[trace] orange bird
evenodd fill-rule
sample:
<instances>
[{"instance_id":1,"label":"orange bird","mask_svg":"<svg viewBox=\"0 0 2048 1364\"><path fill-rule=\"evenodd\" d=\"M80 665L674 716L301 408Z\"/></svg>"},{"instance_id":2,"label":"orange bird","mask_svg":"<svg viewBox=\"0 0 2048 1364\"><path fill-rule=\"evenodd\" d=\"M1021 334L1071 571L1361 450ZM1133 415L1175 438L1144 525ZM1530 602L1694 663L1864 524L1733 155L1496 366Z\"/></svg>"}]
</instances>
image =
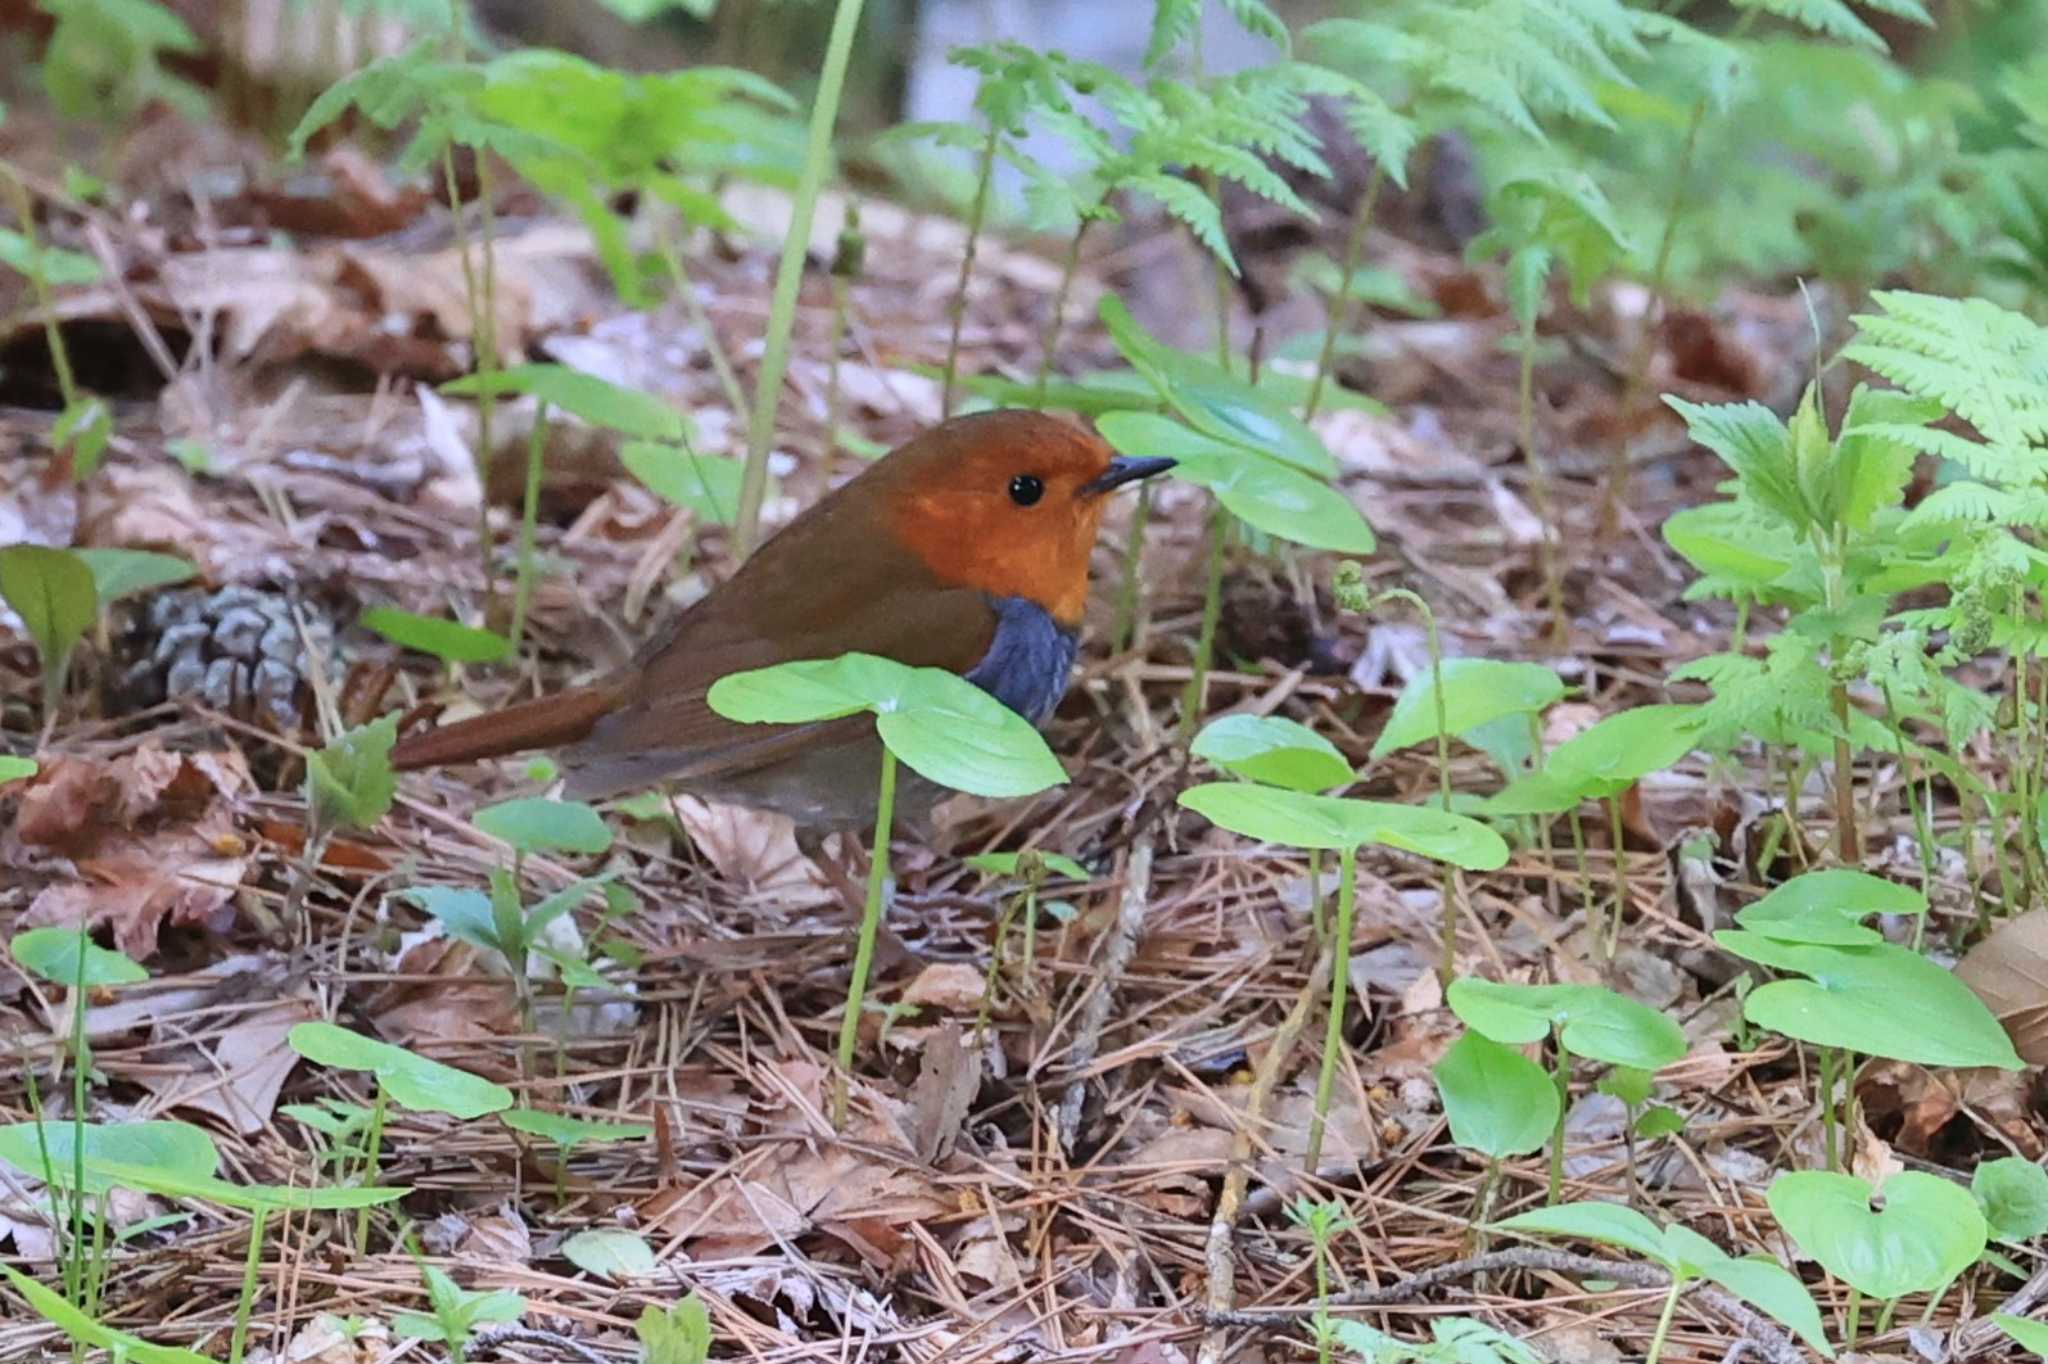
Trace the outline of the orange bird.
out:
<instances>
[{"instance_id":1,"label":"orange bird","mask_svg":"<svg viewBox=\"0 0 2048 1364\"><path fill-rule=\"evenodd\" d=\"M875 813L881 746L865 714L811 725L750 725L726 720L707 705L706 692L723 675L785 662L859 651L962 675L1037 725L1047 721L1068 686L1087 589L1087 567L1108 492L1171 467L1173 460L1116 457L1101 440L1059 420L1031 411L1005 410L953 418L899 447L807 510L612 675L586 686L405 738L391 755L400 770L467 762L533 749L557 749L570 798L590 799L667 782L704 798L788 814L810 849L829 831L867 828ZM906 814L918 818L944 793L906 771L897 797Z\"/></svg>"}]
</instances>

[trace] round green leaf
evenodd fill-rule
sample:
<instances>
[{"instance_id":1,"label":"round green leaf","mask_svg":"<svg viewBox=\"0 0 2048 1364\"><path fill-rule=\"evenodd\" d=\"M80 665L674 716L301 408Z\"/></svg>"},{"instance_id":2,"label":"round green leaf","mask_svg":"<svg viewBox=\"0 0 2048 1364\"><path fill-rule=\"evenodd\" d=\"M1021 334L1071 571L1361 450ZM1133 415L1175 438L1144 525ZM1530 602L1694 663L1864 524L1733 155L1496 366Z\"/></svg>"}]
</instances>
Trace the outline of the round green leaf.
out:
<instances>
[{"instance_id":1,"label":"round green leaf","mask_svg":"<svg viewBox=\"0 0 2048 1364\"><path fill-rule=\"evenodd\" d=\"M1808 979L1773 981L1753 989L1744 1000L1744 1017L1757 1025L1798 1040L1921 1065L2022 1067L2007 1034L1979 997L1950 972L1910 950L1885 943L1856 946L1781 942L1746 930L1720 930L1715 941L1736 956Z\"/></svg>"},{"instance_id":2,"label":"round green leaf","mask_svg":"<svg viewBox=\"0 0 2048 1364\"><path fill-rule=\"evenodd\" d=\"M1311 793L1350 783L1354 775L1348 762L1334 744L1298 722L1279 717L1239 714L1220 717L1204 727L1191 744L1191 753L1250 781Z\"/></svg>"},{"instance_id":3,"label":"round green leaf","mask_svg":"<svg viewBox=\"0 0 2048 1364\"><path fill-rule=\"evenodd\" d=\"M1539 712L1563 696L1566 686L1553 670L1543 665L1474 658L1453 658L1441 663L1446 732L1456 736L1506 716ZM1370 755L1375 760L1393 751L1437 737L1436 690L1431 670L1420 671L1404 689Z\"/></svg>"},{"instance_id":4,"label":"round green leaf","mask_svg":"<svg viewBox=\"0 0 2048 1364\"><path fill-rule=\"evenodd\" d=\"M595 375L556 364L534 363L483 374L473 374L442 384L441 393L462 396L527 394L587 422L646 440L679 442L687 438L688 428L682 411L653 395L615 385Z\"/></svg>"},{"instance_id":5,"label":"round green leaf","mask_svg":"<svg viewBox=\"0 0 2048 1364\"><path fill-rule=\"evenodd\" d=\"M528 1108L515 1108L499 1113L499 1120L518 1131L550 1141L566 1150L585 1143L606 1143L644 1139L653 1135L653 1126L645 1124L610 1122L586 1119Z\"/></svg>"},{"instance_id":6,"label":"round green leaf","mask_svg":"<svg viewBox=\"0 0 2048 1364\"><path fill-rule=\"evenodd\" d=\"M88 1163L85 1191L98 1195L113 1186L110 1181L95 1177L93 1166L103 1161L196 1177L211 1177L219 1167L220 1155L211 1136L194 1125L176 1121L154 1120L116 1124L85 1124L81 1129L68 1122L44 1122L27 1122L0 1126L0 1159L31 1178L45 1179L44 1152L46 1148L56 1180L67 1182L74 1163L75 1134L83 1134L83 1155Z\"/></svg>"},{"instance_id":7,"label":"round green leaf","mask_svg":"<svg viewBox=\"0 0 2048 1364\"><path fill-rule=\"evenodd\" d=\"M1943 1289L1984 1252L1988 1236L1985 1220L1970 1192L1937 1176L1911 1171L1892 1176L1883 1187L1883 1210L1873 1210L1871 1185L1852 1175L1817 1170L1780 1174L1766 1193L1772 1214L1799 1248L1840 1279L1872 1298L1888 1301L1914 1292L1935 1292Z\"/></svg>"},{"instance_id":8,"label":"round green leaf","mask_svg":"<svg viewBox=\"0 0 2048 1364\"><path fill-rule=\"evenodd\" d=\"M544 798L524 798L499 803L476 811L471 820L480 830L509 844L523 853L567 852L589 854L604 853L612 844L611 830L593 808L585 803L557 801Z\"/></svg>"},{"instance_id":9,"label":"round green leaf","mask_svg":"<svg viewBox=\"0 0 2048 1364\"><path fill-rule=\"evenodd\" d=\"M510 648L510 640L494 631L468 626L455 621L429 617L394 608L378 607L362 612L358 623L399 646L422 652L449 663L481 663L498 661L506 656Z\"/></svg>"},{"instance_id":10,"label":"round green leaf","mask_svg":"<svg viewBox=\"0 0 2048 1364\"><path fill-rule=\"evenodd\" d=\"M1785 942L1850 945L1882 943L1883 935L1859 922L1872 913L1923 915L1929 908L1925 896L1913 889L1858 870L1839 868L1804 873L1781 885L1738 913L1735 920L1746 929Z\"/></svg>"},{"instance_id":11,"label":"round green leaf","mask_svg":"<svg viewBox=\"0 0 2048 1364\"><path fill-rule=\"evenodd\" d=\"M295 1025L286 1039L295 1052L307 1060L333 1068L373 1072L391 1100L413 1111L446 1113L466 1121L511 1107L514 1098L510 1090L489 1080L320 1020Z\"/></svg>"},{"instance_id":12,"label":"round green leaf","mask_svg":"<svg viewBox=\"0 0 2048 1364\"><path fill-rule=\"evenodd\" d=\"M1367 554L1376 548L1376 537L1358 507L1336 487L1252 452L1241 452L1227 460L1180 458L1173 476L1208 489L1231 514L1260 531L1307 547L1344 553Z\"/></svg>"},{"instance_id":13,"label":"round green leaf","mask_svg":"<svg viewBox=\"0 0 2048 1364\"><path fill-rule=\"evenodd\" d=\"M2048 1171L2023 1157L2005 1157L1981 1163L1973 1174L1971 1189L1985 1215L1992 1239L2016 1245L2048 1233Z\"/></svg>"},{"instance_id":14,"label":"round green leaf","mask_svg":"<svg viewBox=\"0 0 2048 1364\"><path fill-rule=\"evenodd\" d=\"M1458 1017L1472 1028L1501 1043L1522 1044L1540 1041L1556 1028L1563 1047L1574 1056L1653 1072L1682 1058L1687 1050L1683 1032L1674 1020L1606 987L1591 985L1542 985L1502 983L1467 977L1453 981L1445 998Z\"/></svg>"},{"instance_id":15,"label":"round green leaf","mask_svg":"<svg viewBox=\"0 0 2048 1364\"><path fill-rule=\"evenodd\" d=\"M148 979L148 971L123 953L97 946L86 933L67 928L43 927L19 933L10 942L10 952L21 967L46 980L68 986L78 983L90 988L138 983ZM80 948L84 950L84 961L80 963Z\"/></svg>"},{"instance_id":16,"label":"round green leaf","mask_svg":"<svg viewBox=\"0 0 2048 1364\"><path fill-rule=\"evenodd\" d=\"M656 1258L645 1240L637 1234L620 1229L604 1228L583 1231L571 1236L562 1244L562 1253L570 1262L586 1272L614 1281L653 1275L657 1268Z\"/></svg>"},{"instance_id":17,"label":"round green leaf","mask_svg":"<svg viewBox=\"0 0 2048 1364\"><path fill-rule=\"evenodd\" d=\"M868 669L847 660L874 656L849 655L839 660L802 660L731 674L717 680L707 692L707 702L716 713L740 723L803 724L821 722L877 708L872 693L889 691L883 669Z\"/></svg>"},{"instance_id":18,"label":"round green leaf","mask_svg":"<svg viewBox=\"0 0 2048 1364\"><path fill-rule=\"evenodd\" d=\"M1506 864L1507 846L1494 831L1464 816L1422 807L1343 799L1236 782L1201 784L1180 794L1179 803L1231 831L1256 840L1300 848L1347 849L1371 843L1402 849L1470 870L1491 870Z\"/></svg>"},{"instance_id":19,"label":"round green leaf","mask_svg":"<svg viewBox=\"0 0 2048 1364\"><path fill-rule=\"evenodd\" d=\"M1664 1231L1642 1214L1619 1204L1600 1202L1581 1202L1536 1209L1496 1223L1494 1228L1523 1235L1587 1241L1626 1249L1678 1273L1681 1267L1666 1247Z\"/></svg>"},{"instance_id":20,"label":"round green leaf","mask_svg":"<svg viewBox=\"0 0 2048 1364\"><path fill-rule=\"evenodd\" d=\"M1539 1149L1550 1136L1558 1119L1560 1102L1552 1076L1520 1053L1469 1030L1447 1050L1432 1070L1453 1138L1459 1146L1497 1160L1525 1154Z\"/></svg>"},{"instance_id":21,"label":"round green leaf","mask_svg":"<svg viewBox=\"0 0 2048 1364\"><path fill-rule=\"evenodd\" d=\"M1552 751L1545 763L1545 772L1586 795L1604 797L1618 795L1642 776L1671 766L1693 749L1702 717L1701 706L1668 704L1644 706L1610 715Z\"/></svg>"},{"instance_id":22,"label":"round green leaf","mask_svg":"<svg viewBox=\"0 0 2048 1364\"><path fill-rule=\"evenodd\" d=\"M187 581L196 575L195 565L181 558L156 552L114 548L85 548L74 551L86 564L93 578L99 604L103 607L126 596Z\"/></svg>"}]
</instances>

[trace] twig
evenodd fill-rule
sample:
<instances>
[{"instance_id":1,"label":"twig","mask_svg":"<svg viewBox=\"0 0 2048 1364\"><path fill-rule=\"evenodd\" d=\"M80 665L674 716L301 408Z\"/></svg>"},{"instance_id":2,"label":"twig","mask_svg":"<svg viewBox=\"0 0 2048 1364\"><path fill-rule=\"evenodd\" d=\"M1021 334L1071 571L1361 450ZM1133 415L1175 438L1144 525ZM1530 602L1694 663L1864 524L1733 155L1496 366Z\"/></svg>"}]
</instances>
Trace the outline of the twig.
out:
<instances>
[{"instance_id":1,"label":"twig","mask_svg":"<svg viewBox=\"0 0 2048 1364\"><path fill-rule=\"evenodd\" d=\"M1319 983L1329 975L1332 949L1327 942L1290 1010L1277 1029L1257 1067L1242 1117L1233 1136L1228 1172L1208 1233L1205 1251L1208 1291L1207 1317L1211 1328L1205 1333L1196 1364L1219 1364L1225 1356L1226 1333L1220 1318L1233 1316L1235 1258L1233 1248L1235 1223L1244 1202L1248 1184L1254 1132L1265 1120L1265 1112L1285 1062L1291 1055L1314 1009Z\"/></svg>"},{"instance_id":2,"label":"twig","mask_svg":"<svg viewBox=\"0 0 2048 1364\"><path fill-rule=\"evenodd\" d=\"M471 1338L471 1348L477 1351L492 1350L501 1345L511 1343L549 1346L586 1364L613 1364L605 1356L592 1348L553 1332L508 1325L489 1328L478 1332Z\"/></svg>"},{"instance_id":3,"label":"twig","mask_svg":"<svg viewBox=\"0 0 2048 1364\"><path fill-rule=\"evenodd\" d=\"M1957 1329L1952 1343L1951 1354L1955 1359L1965 1359L2003 1339L2002 1329L1987 1314ZM2015 1292L1997 1306L1996 1310L2001 1313L2024 1317L2048 1295L2048 1266L2037 1271Z\"/></svg>"},{"instance_id":4,"label":"twig","mask_svg":"<svg viewBox=\"0 0 2048 1364\"><path fill-rule=\"evenodd\" d=\"M1329 1297L1327 1306L1376 1307L1412 1300L1437 1286L1471 1276L1501 1270L1532 1270L1604 1279L1637 1288L1665 1288L1671 1283L1667 1273L1656 1267L1534 1247L1517 1247L1479 1255L1441 1265L1379 1288L1353 1290ZM1752 1349L1770 1364L1806 1364L1806 1356L1778 1326L1726 1293L1703 1284L1689 1291L1742 1328ZM1210 1311L1204 1315L1209 1326L1269 1326L1308 1316L1316 1310L1314 1303L1245 1311Z\"/></svg>"},{"instance_id":5,"label":"twig","mask_svg":"<svg viewBox=\"0 0 2048 1364\"><path fill-rule=\"evenodd\" d=\"M1092 994L1083 1008L1069 1062L1076 1075L1063 1094L1059 1110L1059 1129L1062 1145L1070 1152L1074 1147L1086 1092L1086 1071L1100 1050L1101 1037L1126 968L1135 954L1149 900L1154 847L1149 833L1134 841L1125 866L1123 893L1114 930Z\"/></svg>"}]
</instances>

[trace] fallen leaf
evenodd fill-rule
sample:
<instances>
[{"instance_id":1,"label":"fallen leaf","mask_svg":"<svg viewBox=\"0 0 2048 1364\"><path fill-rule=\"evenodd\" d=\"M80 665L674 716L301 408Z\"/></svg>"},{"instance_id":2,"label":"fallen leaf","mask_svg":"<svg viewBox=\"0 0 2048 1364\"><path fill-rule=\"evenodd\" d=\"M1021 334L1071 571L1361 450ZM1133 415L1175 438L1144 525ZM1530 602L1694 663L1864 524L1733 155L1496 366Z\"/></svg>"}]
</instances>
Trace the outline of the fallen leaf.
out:
<instances>
[{"instance_id":1,"label":"fallen leaf","mask_svg":"<svg viewBox=\"0 0 2048 1364\"><path fill-rule=\"evenodd\" d=\"M691 840L724 879L744 885L752 897L768 897L787 908L836 902L839 897L827 878L796 846L793 822L784 816L732 806L709 804L691 796L678 796L671 803L678 819Z\"/></svg>"},{"instance_id":2,"label":"fallen leaf","mask_svg":"<svg viewBox=\"0 0 2048 1364\"><path fill-rule=\"evenodd\" d=\"M975 1015L982 1008L986 995L986 972L970 963L948 962L927 965L904 990L901 1002L905 1005L934 1008L955 1015Z\"/></svg>"},{"instance_id":3,"label":"fallen leaf","mask_svg":"<svg viewBox=\"0 0 2048 1364\"><path fill-rule=\"evenodd\" d=\"M911 1122L909 1134L913 1148L926 1164L936 1164L951 1153L980 1086L982 1048L966 1045L960 1024L950 1021L935 1030L923 1049L919 1073L910 1091Z\"/></svg>"},{"instance_id":4,"label":"fallen leaf","mask_svg":"<svg viewBox=\"0 0 2048 1364\"><path fill-rule=\"evenodd\" d=\"M1955 974L1969 986L2004 1025L2022 1059L2033 1065L2048 1064L2048 909L2033 909L2008 919L1967 953L1955 967Z\"/></svg>"}]
</instances>

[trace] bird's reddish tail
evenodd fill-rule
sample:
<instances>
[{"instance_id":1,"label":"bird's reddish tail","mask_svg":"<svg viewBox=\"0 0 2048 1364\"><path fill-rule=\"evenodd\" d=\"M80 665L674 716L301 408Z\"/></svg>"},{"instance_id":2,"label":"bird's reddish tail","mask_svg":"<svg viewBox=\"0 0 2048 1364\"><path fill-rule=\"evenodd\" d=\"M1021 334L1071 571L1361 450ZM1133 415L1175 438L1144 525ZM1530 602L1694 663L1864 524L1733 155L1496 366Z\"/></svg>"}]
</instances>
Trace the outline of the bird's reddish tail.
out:
<instances>
[{"instance_id":1,"label":"bird's reddish tail","mask_svg":"<svg viewBox=\"0 0 2048 1364\"><path fill-rule=\"evenodd\" d=\"M619 699L617 688L602 683L516 705L404 738L394 746L390 759L395 770L407 770L473 762L535 749L556 748L586 739L597 721L612 710Z\"/></svg>"}]
</instances>

